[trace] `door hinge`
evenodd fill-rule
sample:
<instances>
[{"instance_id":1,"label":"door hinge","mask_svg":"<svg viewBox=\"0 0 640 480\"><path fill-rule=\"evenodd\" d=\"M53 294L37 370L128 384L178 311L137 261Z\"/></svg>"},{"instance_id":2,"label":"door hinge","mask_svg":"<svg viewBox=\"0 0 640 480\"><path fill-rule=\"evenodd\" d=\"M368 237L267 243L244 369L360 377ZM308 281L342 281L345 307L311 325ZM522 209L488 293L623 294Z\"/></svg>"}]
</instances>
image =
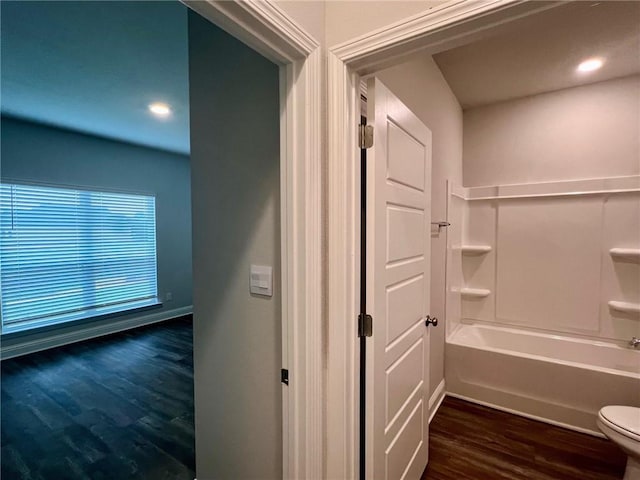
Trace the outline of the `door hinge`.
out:
<instances>
[{"instance_id":1,"label":"door hinge","mask_svg":"<svg viewBox=\"0 0 640 480\"><path fill-rule=\"evenodd\" d=\"M371 337L373 328L373 320L372 316L364 313L360 313L358 317L358 337Z\"/></svg>"},{"instance_id":2,"label":"door hinge","mask_svg":"<svg viewBox=\"0 0 640 480\"><path fill-rule=\"evenodd\" d=\"M281 369L281 383L286 384L284 385L289 385L289 373L288 369Z\"/></svg>"},{"instance_id":3,"label":"door hinge","mask_svg":"<svg viewBox=\"0 0 640 480\"><path fill-rule=\"evenodd\" d=\"M359 135L359 149L367 149L373 147L373 140L374 130L372 125L359 125L358 129Z\"/></svg>"}]
</instances>

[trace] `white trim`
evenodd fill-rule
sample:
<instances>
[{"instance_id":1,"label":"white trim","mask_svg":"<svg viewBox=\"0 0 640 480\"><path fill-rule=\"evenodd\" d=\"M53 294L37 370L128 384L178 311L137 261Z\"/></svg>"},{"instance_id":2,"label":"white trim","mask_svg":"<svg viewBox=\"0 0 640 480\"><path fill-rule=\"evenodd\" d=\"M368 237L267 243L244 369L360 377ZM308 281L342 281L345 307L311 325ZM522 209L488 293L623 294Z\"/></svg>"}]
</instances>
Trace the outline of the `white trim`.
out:
<instances>
[{"instance_id":1,"label":"white trim","mask_svg":"<svg viewBox=\"0 0 640 480\"><path fill-rule=\"evenodd\" d=\"M281 209L280 228L281 250L281 302L282 316L281 331L282 353L282 368L291 370L290 363L290 355L292 334L289 321L292 311L290 291L292 290L293 267L289 259L290 216L283 214L285 206L291 203L291 190L283 187L291 182L292 174L289 169L292 163L291 149L287 146L293 136L292 130L293 126L289 120L293 114L293 103L287 100L287 93L290 89L293 82L293 67L290 65L279 68L279 93L280 111L284 113L280 118L280 199ZM287 385L281 383L282 395L282 408L283 428L282 432L283 450L283 479L290 479L290 472L296 469L290 463L295 456L291 454L292 446L295 442L295 432L292 431L295 420L294 408L295 404L292 400L292 392Z\"/></svg>"},{"instance_id":2,"label":"white trim","mask_svg":"<svg viewBox=\"0 0 640 480\"><path fill-rule=\"evenodd\" d=\"M360 281L359 276L359 232L356 227L359 223L359 157L355 133L359 112L360 76L400 62L402 58L419 50L432 54L463 43L479 36L486 30L499 24L562 4L562 2L528 2L520 0L489 0L477 1L451 0L437 7L334 47L327 52L328 96L327 142L328 146L328 227L327 330L327 478L352 479L358 477L358 380L357 371L358 345L356 331L356 319Z\"/></svg>"},{"instance_id":3,"label":"white trim","mask_svg":"<svg viewBox=\"0 0 640 480\"><path fill-rule=\"evenodd\" d=\"M428 421L430 424L433 419L441 405L446 395L445 386L445 379L443 378L433 393L429 400L428 406L429 410L429 419Z\"/></svg>"},{"instance_id":4,"label":"white trim","mask_svg":"<svg viewBox=\"0 0 640 480\"><path fill-rule=\"evenodd\" d=\"M349 72L338 57L329 52L328 57L328 180L328 279L327 283L328 317L327 388L327 456L326 477L333 479L355 479L358 475L358 427L357 423L358 387L358 352L356 320L358 311L357 287L359 280L359 263L356 227L359 223L359 206L355 199L359 197L359 164L351 160L357 152L356 141L356 119L359 82L357 76Z\"/></svg>"},{"instance_id":5,"label":"white trim","mask_svg":"<svg viewBox=\"0 0 640 480\"><path fill-rule=\"evenodd\" d=\"M268 1L250 0L184 0L184 4L280 66L281 228L282 304L282 367L290 370L290 386L283 386L283 478L319 479L324 477L324 374L322 310L322 201L322 108L321 103L322 59L319 43L276 5Z\"/></svg>"},{"instance_id":6,"label":"white trim","mask_svg":"<svg viewBox=\"0 0 640 480\"><path fill-rule=\"evenodd\" d=\"M577 180L514 184L472 187L453 186L452 195L467 201L483 200L529 198L586 195L614 194L640 192L640 175L628 175L630 176L609 177Z\"/></svg>"},{"instance_id":7,"label":"white trim","mask_svg":"<svg viewBox=\"0 0 640 480\"><path fill-rule=\"evenodd\" d=\"M289 386L283 386L283 393L288 393L282 417L289 424L283 440L290 454L284 465L284 478L322 478L324 462L323 437L323 375L322 324L321 205L321 95L320 85L321 52L317 49L304 61L297 60L281 69L284 91L281 95L281 111L287 111L281 123L281 185L293 185L292 189L281 188L281 202L283 209L281 225L283 289L283 367L290 370Z\"/></svg>"},{"instance_id":8,"label":"white trim","mask_svg":"<svg viewBox=\"0 0 640 480\"><path fill-rule=\"evenodd\" d=\"M466 43L485 30L503 23L567 3L560 1L540 2L521 0L451 0L433 8L372 31L329 49L354 71L360 74L371 73L417 51L438 52Z\"/></svg>"},{"instance_id":9,"label":"white trim","mask_svg":"<svg viewBox=\"0 0 640 480\"><path fill-rule=\"evenodd\" d=\"M192 305L175 309L163 311L121 320L110 320L108 324L93 325L89 324L75 329L70 332L56 334L55 330L45 337L13 344L7 347L0 348L0 358L4 360L40 351L119 332L172 319L192 313Z\"/></svg>"},{"instance_id":10,"label":"white trim","mask_svg":"<svg viewBox=\"0 0 640 480\"><path fill-rule=\"evenodd\" d=\"M479 400L452 392L447 392L446 395L472 403L487 407L526 418L538 421L559 427L601 438L607 438L604 434L587 429L556 421L543 417L526 413L518 410L497 405L492 403Z\"/></svg>"},{"instance_id":11,"label":"white trim","mask_svg":"<svg viewBox=\"0 0 640 480\"><path fill-rule=\"evenodd\" d=\"M295 205L304 206L304 250L304 260L301 274L305 276L305 288L299 296L304 296L303 302L299 318L306 318L303 350L305 354L304 376L306 395L302 401L305 408L305 468L303 472L297 471L295 478L317 479L324 478L324 384L323 380L324 368L324 333L322 313L323 306L322 251L322 143L322 98L321 77L323 72L321 52L319 46L309 54L303 69L305 83L304 94L301 99L304 103L306 116L304 138L305 149L302 158L306 158L304 173L304 185L295 201ZM296 235L295 226L292 235Z\"/></svg>"},{"instance_id":12,"label":"white trim","mask_svg":"<svg viewBox=\"0 0 640 480\"><path fill-rule=\"evenodd\" d=\"M319 47L319 43L276 5L266 1L252 0L233 1L223 0L182 0L186 5L224 30L275 63L281 65L287 65L297 59L303 59Z\"/></svg>"}]
</instances>

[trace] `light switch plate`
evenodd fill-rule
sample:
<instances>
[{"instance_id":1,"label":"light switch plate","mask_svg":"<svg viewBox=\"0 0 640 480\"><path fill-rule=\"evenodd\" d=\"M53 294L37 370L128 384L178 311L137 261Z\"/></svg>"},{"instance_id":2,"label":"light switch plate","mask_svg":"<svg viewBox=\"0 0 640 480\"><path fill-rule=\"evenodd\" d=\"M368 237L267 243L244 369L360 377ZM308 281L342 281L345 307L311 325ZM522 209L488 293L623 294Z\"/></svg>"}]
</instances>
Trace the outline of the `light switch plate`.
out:
<instances>
[{"instance_id":1,"label":"light switch plate","mask_svg":"<svg viewBox=\"0 0 640 480\"><path fill-rule=\"evenodd\" d=\"M250 272L250 293L265 296L272 296L272 267L270 266L251 265Z\"/></svg>"}]
</instances>

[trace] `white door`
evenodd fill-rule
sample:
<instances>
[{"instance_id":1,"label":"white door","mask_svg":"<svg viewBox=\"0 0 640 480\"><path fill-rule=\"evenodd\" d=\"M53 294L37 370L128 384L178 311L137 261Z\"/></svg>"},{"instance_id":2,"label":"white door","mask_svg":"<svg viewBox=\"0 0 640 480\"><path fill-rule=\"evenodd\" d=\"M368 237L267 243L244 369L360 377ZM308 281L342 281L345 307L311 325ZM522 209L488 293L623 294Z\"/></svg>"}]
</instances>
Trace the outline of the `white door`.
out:
<instances>
[{"instance_id":1,"label":"white door","mask_svg":"<svg viewBox=\"0 0 640 480\"><path fill-rule=\"evenodd\" d=\"M418 480L426 467L428 456L428 392L429 329L425 325L425 318L429 312L430 298L431 132L411 111L376 78L369 80L367 94L367 120L374 128L374 146L367 151L367 255L366 295L368 312L373 318L373 335L368 341L366 369L367 373L366 398L366 478Z\"/></svg>"}]
</instances>

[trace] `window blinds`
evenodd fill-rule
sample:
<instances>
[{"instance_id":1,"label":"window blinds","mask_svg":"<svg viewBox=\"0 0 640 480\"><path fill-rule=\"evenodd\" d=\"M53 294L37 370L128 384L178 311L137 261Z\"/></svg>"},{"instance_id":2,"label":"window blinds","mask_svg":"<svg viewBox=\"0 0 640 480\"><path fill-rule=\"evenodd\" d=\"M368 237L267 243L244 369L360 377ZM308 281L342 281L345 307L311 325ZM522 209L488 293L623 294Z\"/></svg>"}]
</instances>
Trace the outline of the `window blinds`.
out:
<instances>
[{"instance_id":1,"label":"window blinds","mask_svg":"<svg viewBox=\"0 0 640 480\"><path fill-rule=\"evenodd\" d=\"M155 198L150 196L110 193L75 189L13 184L0 184L0 261L2 297L2 328L36 323L40 325L64 321L66 315L102 307L122 305L124 310L126 303L157 297Z\"/></svg>"}]
</instances>

